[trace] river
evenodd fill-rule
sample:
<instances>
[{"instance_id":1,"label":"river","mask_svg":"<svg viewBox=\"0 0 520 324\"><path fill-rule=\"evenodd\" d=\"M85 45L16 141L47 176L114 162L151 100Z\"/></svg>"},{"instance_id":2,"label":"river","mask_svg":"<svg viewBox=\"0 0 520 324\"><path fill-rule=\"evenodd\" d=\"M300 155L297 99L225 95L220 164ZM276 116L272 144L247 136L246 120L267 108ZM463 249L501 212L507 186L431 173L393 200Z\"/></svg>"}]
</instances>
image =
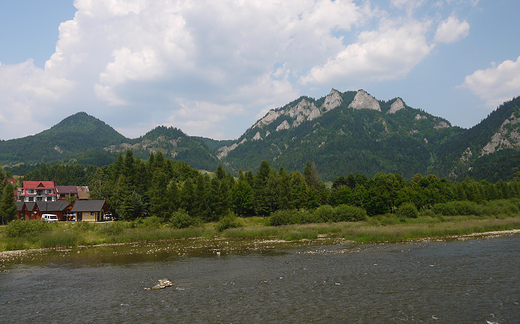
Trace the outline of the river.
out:
<instances>
[{"instance_id":1,"label":"river","mask_svg":"<svg viewBox=\"0 0 520 324\"><path fill-rule=\"evenodd\" d=\"M4 262L0 270L0 323L486 323L520 323L520 234L460 240L395 244L361 244L335 241L294 243L270 242L196 241L184 240L180 243L160 243L124 246L77 248L61 251L34 252ZM165 277L176 285L160 290L145 290Z\"/></svg>"}]
</instances>

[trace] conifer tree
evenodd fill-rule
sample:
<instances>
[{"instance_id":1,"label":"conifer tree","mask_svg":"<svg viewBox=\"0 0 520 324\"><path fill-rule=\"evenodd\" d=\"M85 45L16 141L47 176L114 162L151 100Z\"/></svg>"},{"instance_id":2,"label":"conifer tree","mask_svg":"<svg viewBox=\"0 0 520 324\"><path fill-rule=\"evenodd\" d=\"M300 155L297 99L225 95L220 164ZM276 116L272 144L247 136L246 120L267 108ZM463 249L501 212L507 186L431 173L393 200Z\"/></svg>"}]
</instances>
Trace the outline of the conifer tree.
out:
<instances>
[{"instance_id":1,"label":"conifer tree","mask_svg":"<svg viewBox=\"0 0 520 324\"><path fill-rule=\"evenodd\" d=\"M17 212L17 208L14 197L14 192L15 188L11 183L7 181L2 191L2 195L0 201L0 215L2 219L2 224L12 221L16 216Z\"/></svg>"}]
</instances>

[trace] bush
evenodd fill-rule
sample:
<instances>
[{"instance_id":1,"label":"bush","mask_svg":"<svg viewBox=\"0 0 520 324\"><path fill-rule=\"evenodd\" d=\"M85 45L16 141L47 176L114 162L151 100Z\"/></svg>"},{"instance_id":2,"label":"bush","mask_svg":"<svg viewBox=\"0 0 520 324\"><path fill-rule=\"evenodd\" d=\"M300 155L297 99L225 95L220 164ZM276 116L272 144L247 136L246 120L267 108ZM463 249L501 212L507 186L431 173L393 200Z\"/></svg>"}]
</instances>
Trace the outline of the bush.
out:
<instances>
[{"instance_id":1,"label":"bush","mask_svg":"<svg viewBox=\"0 0 520 324\"><path fill-rule=\"evenodd\" d=\"M4 234L8 237L19 237L26 236L37 233L49 232L52 228L50 223L35 220L31 221L19 220L19 219L8 223L4 230Z\"/></svg>"},{"instance_id":2,"label":"bush","mask_svg":"<svg viewBox=\"0 0 520 324\"><path fill-rule=\"evenodd\" d=\"M435 204L433 207L433 211L437 214L441 214L446 216L469 215L477 215L477 216L482 214L482 207L477 204L478 203L467 201L451 201L453 202Z\"/></svg>"},{"instance_id":3,"label":"bush","mask_svg":"<svg viewBox=\"0 0 520 324\"><path fill-rule=\"evenodd\" d=\"M156 229L160 228L163 224L164 223L163 219L157 216L148 216L150 217L139 218L134 221L135 227L145 228L150 229Z\"/></svg>"},{"instance_id":4,"label":"bush","mask_svg":"<svg viewBox=\"0 0 520 324\"><path fill-rule=\"evenodd\" d=\"M244 226L242 220L237 217L233 212L231 212L226 216L225 216L215 225L215 229L217 232L221 232L227 229L232 228L236 228Z\"/></svg>"},{"instance_id":5,"label":"bush","mask_svg":"<svg viewBox=\"0 0 520 324\"><path fill-rule=\"evenodd\" d=\"M175 212L174 212L170 219L170 222L173 227L179 229L183 228L187 228L196 224L196 220L188 214L185 210L181 209Z\"/></svg>"},{"instance_id":6,"label":"bush","mask_svg":"<svg viewBox=\"0 0 520 324\"><path fill-rule=\"evenodd\" d=\"M493 215L504 214L508 215L520 213L520 209L518 205L518 201L512 200L499 200L489 201L484 204L482 212L485 215Z\"/></svg>"},{"instance_id":7,"label":"bush","mask_svg":"<svg viewBox=\"0 0 520 324\"><path fill-rule=\"evenodd\" d=\"M334 222L350 222L363 221L367 220L367 215L366 211L362 208L354 206L351 206L343 204L338 206L334 209Z\"/></svg>"},{"instance_id":8,"label":"bush","mask_svg":"<svg viewBox=\"0 0 520 324\"><path fill-rule=\"evenodd\" d=\"M297 211L293 210L278 210L271 214L269 218L269 222L271 226L277 226L295 224L299 222L297 214Z\"/></svg>"},{"instance_id":9,"label":"bush","mask_svg":"<svg viewBox=\"0 0 520 324\"><path fill-rule=\"evenodd\" d=\"M315 209L313 213L316 220L316 222L329 222L329 221L333 222L334 220L334 209L332 206L328 205L323 205Z\"/></svg>"},{"instance_id":10,"label":"bush","mask_svg":"<svg viewBox=\"0 0 520 324\"><path fill-rule=\"evenodd\" d=\"M409 218L417 218L419 214L419 213L416 207L413 203L403 203L397 210L396 214L402 219Z\"/></svg>"},{"instance_id":11,"label":"bush","mask_svg":"<svg viewBox=\"0 0 520 324\"><path fill-rule=\"evenodd\" d=\"M314 212L303 209L300 209L300 210L296 212L296 215L297 223L305 224L314 223L318 223L322 222L322 219L318 217L318 214Z\"/></svg>"},{"instance_id":12,"label":"bush","mask_svg":"<svg viewBox=\"0 0 520 324\"><path fill-rule=\"evenodd\" d=\"M435 217L436 215L434 211L430 209L423 209L425 210L421 210L420 215L423 216Z\"/></svg>"}]
</instances>

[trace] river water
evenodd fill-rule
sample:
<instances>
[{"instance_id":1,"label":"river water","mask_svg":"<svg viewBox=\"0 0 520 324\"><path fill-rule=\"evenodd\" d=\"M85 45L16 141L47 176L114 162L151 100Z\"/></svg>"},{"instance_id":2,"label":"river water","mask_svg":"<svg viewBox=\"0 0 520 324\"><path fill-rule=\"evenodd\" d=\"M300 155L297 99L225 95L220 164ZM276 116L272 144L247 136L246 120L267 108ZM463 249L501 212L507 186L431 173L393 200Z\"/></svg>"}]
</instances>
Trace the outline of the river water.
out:
<instances>
[{"instance_id":1,"label":"river water","mask_svg":"<svg viewBox=\"0 0 520 324\"><path fill-rule=\"evenodd\" d=\"M36 252L4 262L0 270L0 323L504 323L520 323L520 233L490 238L398 244L357 244L342 242L320 242L312 241L301 243L213 241L185 241L126 246L83 248L61 251ZM146 291L164 277L171 280L175 286L159 290Z\"/></svg>"}]
</instances>

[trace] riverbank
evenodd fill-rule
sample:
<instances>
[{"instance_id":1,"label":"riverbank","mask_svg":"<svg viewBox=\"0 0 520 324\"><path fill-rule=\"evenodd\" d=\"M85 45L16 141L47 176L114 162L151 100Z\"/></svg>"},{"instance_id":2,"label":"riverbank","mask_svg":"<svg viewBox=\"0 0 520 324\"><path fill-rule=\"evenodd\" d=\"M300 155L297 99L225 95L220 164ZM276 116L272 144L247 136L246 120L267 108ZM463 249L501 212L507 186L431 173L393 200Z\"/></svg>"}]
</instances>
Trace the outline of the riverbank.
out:
<instances>
[{"instance_id":1,"label":"riverbank","mask_svg":"<svg viewBox=\"0 0 520 324\"><path fill-rule=\"evenodd\" d=\"M239 219L240 227L217 231L218 224L214 223L205 224L201 226L184 229L171 228L166 224L156 224L152 226L136 226L130 223L114 222L95 224L83 223L66 223L54 224L43 232L25 234L18 237L7 237L4 232L5 227L1 230L0 245L0 258L13 256L27 250L38 251L37 249L66 249L72 247L80 247L101 246L147 242L185 240L187 244L198 242L219 242L223 240L244 244L253 240L257 242L292 242L313 240L318 244L330 244L330 240L374 243L467 238L476 236L503 235L520 232L520 215L506 216L484 217L466 216L438 217L422 216L416 219L407 219L405 223L392 216L371 217L368 221L358 222L304 224L280 226L264 226L265 218L257 218Z\"/></svg>"}]
</instances>

